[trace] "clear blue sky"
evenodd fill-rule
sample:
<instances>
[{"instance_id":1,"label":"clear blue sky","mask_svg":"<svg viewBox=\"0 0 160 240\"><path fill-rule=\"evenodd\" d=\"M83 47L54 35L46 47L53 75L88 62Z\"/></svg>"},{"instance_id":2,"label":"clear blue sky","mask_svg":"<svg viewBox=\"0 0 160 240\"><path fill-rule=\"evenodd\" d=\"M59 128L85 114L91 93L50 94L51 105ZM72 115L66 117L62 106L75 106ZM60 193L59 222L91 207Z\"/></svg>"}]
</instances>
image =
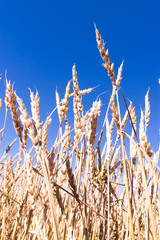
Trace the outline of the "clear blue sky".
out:
<instances>
[{"instance_id":1,"label":"clear blue sky","mask_svg":"<svg viewBox=\"0 0 160 240\"><path fill-rule=\"evenodd\" d=\"M151 119L148 131L148 135L151 141L153 149L157 151L159 143L159 128L160 112L159 108L160 98L160 85L157 84L160 76L160 1L147 1L141 0L127 1L110 1L106 0L96 1L87 1L82 0L76 1L56 1L19 0L10 1L6 0L0 2L0 72L2 75L0 95L4 98L4 73L6 68L8 72L8 77L12 83L15 81L14 88L19 96L23 98L28 109L29 107L29 92L28 87L35 91L37 89L40 95L41 118L44 122L46 116L48 115L55 106L55 92L56 86L61 97L63 96L67 82L72 78L72 67L75 62L77 67L79 83L81 89L101 85L94 92L83 99L87 110L91 105L92 101L101 93L105 91L110 92L103 95L101 99L103 104L107 104L111 90L111 82L102 66L102 61L97 48L95 37L94 22L95 22L109 50L111 60L115 63L116 70L124 59L124 66L122 86L126 98L130 99L136 107L136 113L139 120L140 107L144 108L144 98L149 86L150 87ZM103 105L102 111L104 111L107 105ZM1 112L1 123L3 119ZM56 113L53 117L57 117Z\"/></svg>"}]
</instances>

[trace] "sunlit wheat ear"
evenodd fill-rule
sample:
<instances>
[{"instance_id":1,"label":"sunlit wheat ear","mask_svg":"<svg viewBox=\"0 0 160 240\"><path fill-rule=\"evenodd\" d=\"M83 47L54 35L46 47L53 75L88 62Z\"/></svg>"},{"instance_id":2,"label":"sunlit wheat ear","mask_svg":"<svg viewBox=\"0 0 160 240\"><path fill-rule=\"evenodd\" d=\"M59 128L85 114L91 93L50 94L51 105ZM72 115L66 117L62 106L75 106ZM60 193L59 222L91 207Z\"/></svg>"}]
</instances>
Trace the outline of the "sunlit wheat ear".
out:
<instances>
[{"instance_id":1,"label":"sunlit wheat ear","mask_svg":"<svg viewBox=\"0 0 160 240\"><path fill-rule=\"evenodd\" d=\"M144 115L142 109L141 112L141 116L139 128L139 135L140 143L143 148L145 148L145 143L146 141L145 136L144 121Z\"/></svg>"},{"instance_id":2,"label":"sunlit wheat ear","mask_svg":"<svg viewBox=\"0 0 160 240\"><path fill-rule=\"evenodd\" d=\"M66 90L64 98L60 101L60 98L58 93L56 89L56 101L58 113L59 119L61 124L62 122L65 118L68 110L69 108L68 104L69 104L70 91L71 85L71 81L69 81L66 87Z\"/></svg>"},{"instance_id":3,"label":"sunlit wheat ear","mask_svg":"<svg viewBox=\"0 0 160 240\"><path fill-rule=\"evenodd\" d=\"M61 105L60 110L62 114L62 118L65 119L67 112L69 108L68 104L69 104L70 91L71 85L71 81L69 81L66 87L66 90L64 98L61 100Z\"/></svg>"},{"instance_id":4,"label":"sunlit wheat ear","mask_svg":"<svg viewBox=\"0 0 160 240\"><path fill-rule=\"evenodd\" d=\"M97 127L98 117L100 115L101 101L101 100L97 101L94 102L92 107L89 113L88 114L88 115L90 119L90 121L88 131L88 143L92 145L93 146L95 142L96 134Z\"/></svg>"},{"instance_id":5,"label":"sunlit wheat ear","mask_svg":"<svg viewBox=\"0 0 160 240\"><path fill-rule=\"evenodd\" d=\"M94 102L92 107L88 114L88 119L89 123L86 129L87 133L88 140L87 145L88 149L87 150L87 167L90 167L91 179L94 177L95 167L95 159L94 144L95 142L97 129L98 117L100 113L101 103L100 99L99 101Z\"/></svg>"},{"instance_id":6,"label":"sunlit wheat ear","mask_svg":"<svg viewBox=\"0 0 160 240\"><path fill-rule=\"evenodd\" d=\"M26 149L27 145L28 133L28 129L26 125L24 125L23 128L23 138L24 146Z\"/></svg>"},{"instance_id":7,"label":"sunlit wheat ear","mask_svg":"<svg viewBox=\"0 0 160 240\"><path fill-rule=\"evenodd\" d=\"M24 142L26 145L27 139L27 129L29 133L29 136L31 140L34 145L37 145L38 141L36 137L36 135L33 125L32 120L29 116L26 108L24 104L22 99L20 99L17 95L17 101L19 105L19 110L20 108L21 115L20 117L22 122L24 126Z\"/></svg>"},{"instance_id":8,"label":"sunlit wheat ear","mask_svg":"<svg viewBox=\"0 0 160 240\"><path fill-rule=\"evenodd\" d=\"M122 78L123 65L123 61L118 70L118 72L116 82L116 88L118 91L118 88L120 85Z\"/></svg>"},{"instance_id":9,"label":"sunlit wheat ear","mask_svg":"<svg viewBox=\"0 0 160 240\"><path fill-rule=\"evenodd\" d=\"M12 158L10 155L8 162L7 159L4 163L4 179L3 190L5 194L9 194L9 193L11 189L11 187L13 183L12 167Z\"/></svg>"},{"instance_id":10,"label":"sunlit wheat ear","mask_svg":"<svg viewBox=\"0 0 160 240\"><path fill-rule=\"evenodd\" d=\"M68 103L70 95L71 81L69 81L66 87L66 91L65 94L64 99L62 99L61 103L62 101L62 105L64 105L67 109L68 107Z\"/></svg>"},{"instance_id":11,"label":"sunlit wheat ear","mask_svg":"<svg viewBox=\"0 0 160 240\"><path fill-rule=\"evenodd\" d=\"M42 123L40 121L40 116L39 103L40 99L38 94L38 90L35 95L35 97L33 93L29 88L30 92L31 105L32 117L34 123L35 129L36 127L37 137L37 141L41 142L42 140Z\"/></svg>"},{"instance_id":12,"label":"sunlit wheat ear","mask_svg":"<svg viewBox=\"0 0 160 240\"><path fill-rule=\"evenodd\" d=\"M112 94L110 98L110 110L111 108L113 118L118 129L120 130L119 115L117 107L116 109L115 100L115 96Z\"/></svg>"},{"instance_id":13,"label":"sunlit wheat ear","mask_svg":"<svg viewBox=\"0 0 160 240\"><path fill-rule=\"evenodd\" d=\"M79 93L80 95L84 95L91 92L94 88L93 86L93 88L83 89L85 90L80 90ZM73 92L74 93L70 93L70 97L75 96L77 95Z\"/></svg>"},{"instance_id":14,"label":"sunlit wheat ear","mask_svg":"<svg viewBox=\"0 0 160 240\"><path fill-rule=\"evenodd\" d=\"M131 104L130 116L131 116L132 123L134 127L135 131L136 129L136 122L137 124L136 120L135 109L135 107L133 107L132 101L130 104Z\"/></svg>"},{"instance_id":15,"label":"sunlit wheat ear","mask_svg":"<svg viewBox=\"0 0 160 240\"><path fill-rule=\"evenodd\" d=\"M47 147L47 141L48 137L47 133L48 135L48 130L52 120L50 119L52 118L47 118L44 124L42 134L42 148L45 152Z\"/></svg>"},{"instance_id":16,"label":"sunlit wheat ear","mask_svg":"<svg viewBox=\"0 0 160 240\"><path fill-rule=\"evenodd\" d=\"M75 142L76 143L80 141L84 130L82 124L81 113L83 113L82 97L81 96L79 92L78 80L77 79L77 74L75 66L75 64L72 69L73 83L73 88L74 92L73 103L74 121L74 126L75 134L74 138Z\"/></svg>"},{"instance_id":17,"label":"sunlit wheat ear","mask_svg":"<svg viewBox=\"0 0 160 240\"><path fill-rule=\"evenodd\" d=\"M147 129L150 118L150 109L149 94L149 90L148 90L146 95L145 98L145 132L146 130Z\"/></svg>"},{"instance_id":18,"label":"sunlit wheat ear","mask_svg":"<svg viewBox=\"0 0 160 240\"><path fill-rule=\"evenodd\" d=\"M73 83L74 97L74 101L76 101L78 110L79 111L83 113L83 108L82 99L79 88L77 76L76 67L74 64L72 69Z\"/></svg>"},{"instance_id":19,"label":"sunlit wheat ear","mask_svg":"<svg viewBox=\"0 0 160 240\"><path fill-rule=\"evenodd\" d=\"M64 144L65 152L68 148L70 151L71 145L71 136L69 123L67 118L65 118L65 127L64 140Z\"/></svg>"},{"instance_id":20,"label":"sunlit wheat ear","mask_svg":"<svg viewBox=\"0 0 160 240\"><path fill-rule=\"evenodd\" d=\"M111 63L110 61L108 49L106 52L105 49L105 45L97 28L96 27L95 25L96 37L97 43L100 54L104 62L103 65L104 67L107 71L109 76L112 81L112 83L115 87L116 86L116 82L114 68L114 63ZM118 81L119 83L119 80Z\"/></svg>"},{"instance_id":21,"label":"sunlit wheat ear","mask_svg":"<svg viewBox=\"0 0 160 240\"><path fill-rule=\"evenodd\" d=\"M16 101L16 96L12 88L11 89L11 84L6 79L6 94L5 99L6 107L11 109L11 114L15 130L21 142L22 142L22 128L20 120L17 106Z\"/></svg>"},{"instance_id":22,"label":"sunlit wheat ear","mask_svg":"<svg viewBox=\"0 0 160 240\"><path fill-rule=\"evenodd\" d=\"M58 93L56 89L56 102L57 106L58 116L61 123L63 116L61 110L60 98Z\"/></svg>"}]
</instances>

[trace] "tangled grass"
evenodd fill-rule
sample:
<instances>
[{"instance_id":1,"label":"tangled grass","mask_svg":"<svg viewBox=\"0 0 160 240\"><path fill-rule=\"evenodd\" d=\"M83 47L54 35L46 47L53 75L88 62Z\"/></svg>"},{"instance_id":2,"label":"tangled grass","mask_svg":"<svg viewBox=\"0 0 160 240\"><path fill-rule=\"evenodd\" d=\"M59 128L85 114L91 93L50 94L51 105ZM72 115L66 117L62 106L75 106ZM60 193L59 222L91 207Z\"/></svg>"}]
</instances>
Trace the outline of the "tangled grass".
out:
<instances>
[{"instance_id":1,"label":"tangled grass","mask_svg":"<svg viewBox=\"0 0 160 240\"><path fill-rule=\"evenodd\" d=\"M150 117L149 90L145 97L145 110L141 112L140 123L138 127L135 109L132 103L128 106L122 91L127 113L122 117L119 101L123 62L119 68L117 77L115 76L114 65L110 60L108 49L106 52L104 42L95 26L97 44L105 68L111 80L112 86L112 92L100 134L97 134L97 125L101 107L101 100L96 100L89 111L84 114L82 96L91 92L92 88L83 90L79 89L75 64L72 70L73 79L67 85L64 97L62 100L56 90L56 107L59 119L59 129L53 146L49 152L47 148L48 132L52 114L48 116L44 123L40 122L39 99L38 91L35 95L30 89L31 108L32 116L29 115L23 101L15 92L10 82L6 79L6 94L5 98L6 114L4 125L0 132L1 136L0 146L3 139L8 112L10 112L13 121L13 125L19 140L19 152L14 156L10 156L10 149L14 147L15 139L6 149L0 160L0 233L1 239L32 239L36 240L53 239L124 239L159 239L160 229L159 183L160 175L160 170L158 166L159 150L153 154L147 136L147 129ZM73 111L74 125L71 130L67 116L70 99L73 99ZM128 120L132 130L131 136L125 132L125 127ZM71 94L71 84L73 84L73 91ZM27 146L30 140L32 147ZM112 137L116 132L116 140ZM125 147L129 144L129 150ZM112 116L110 120L108 114Z\"/></svg>"}]
</instances>

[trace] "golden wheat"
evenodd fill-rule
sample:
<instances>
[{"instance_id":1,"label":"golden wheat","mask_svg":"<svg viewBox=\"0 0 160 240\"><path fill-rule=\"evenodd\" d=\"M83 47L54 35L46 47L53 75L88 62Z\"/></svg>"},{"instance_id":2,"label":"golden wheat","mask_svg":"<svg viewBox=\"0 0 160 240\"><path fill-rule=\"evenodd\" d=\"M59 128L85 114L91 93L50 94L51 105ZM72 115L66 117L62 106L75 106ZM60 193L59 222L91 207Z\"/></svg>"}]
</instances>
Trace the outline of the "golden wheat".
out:
<instances>
[{"instance_id":1,"label":"golden wheat","mask_svg":"<svg viewBox=\"0 0 160 240\"><path fill-rule=\"evenodd\" d=\"M2 155L0 161L0 239L27 239L41 240L80 239L90 240L99 239L138 239L151 239L158 240L160 235L160 201L159 197L160 173L159 162L160 148L155 154L151 149L151 145L147 137L147 129L150 118L150 112L149 89L145 97L145 111L141 110L141 115L138 128L138 121L132 101L128 108L124 95L123 95L126 106L126 112L122 117L119 99L121 85L123 61L118 70L117 79L115 75L114 64L110 62L109 54L105 47L99 31L95 28L98 48L106 69L112 84L112 90L105 117L100 133L97 132L98 120L100 118L101 100L96 100L88 111L84 114L83 95L91 92L93 88L80 91L75 64L72 69L73 80L68 82L62 101L56 89L56 105L59 121L59 127L56 138L50 151L47 145L49 127L51 123L51 115L46 118L44 124L40 121L39 98L38 92L34 95L30 89L31 110L32 116L30 117L22 100L14 91L10 83L6 79L6 95L5 99L6 109L6 114L4 125L0 131L1 136L0 147L2 142L6 124L7 112L10 111L13 122L13 126L20 141L19 152L12 156L9 151L15 146L16 139L11 141ZM73 113L74 125L72 131L68 119L69 101L73 100ZM126 122L130 122L131 133L127 134L125 130ZM69 92L73 83L73 93ZM0 109L3 102L0 98Z\"/></svg>"}]
</instances>

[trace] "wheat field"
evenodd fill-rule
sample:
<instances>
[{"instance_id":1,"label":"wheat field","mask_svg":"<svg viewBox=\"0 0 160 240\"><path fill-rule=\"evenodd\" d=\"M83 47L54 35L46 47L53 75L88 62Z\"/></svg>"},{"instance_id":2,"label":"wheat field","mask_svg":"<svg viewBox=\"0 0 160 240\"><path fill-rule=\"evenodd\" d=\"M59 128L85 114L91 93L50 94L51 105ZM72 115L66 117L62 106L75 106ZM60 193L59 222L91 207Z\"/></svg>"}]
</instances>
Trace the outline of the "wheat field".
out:
<instances>
[{"instance_id":1,"label":"wheat field","mask_svg":"<svg viewBox=\"0 0 160 240\"><path fill-rule=\"evenodd\" d=\"M117 77L115 75L114 64L110 62L109 52L105 49L105 45L97 28L95 27L97 44L103 63L112 85L112 92L110 96L110 100L107 104L105 118L100 132L97 131L98 120L101 116L101 102L100 98L93 102L91 109L84 113L83 95L91 93L93 88L80 90L77 77L76 66L74 65L72 71L72 81L68 81L63 100L56 90L56 107L43 123L40 121L39 98L38 91L35 93L30 90L31 116L29 114L22 99L16 93L11 83L6 78L5 105L6 112L4 123L0 131L1 136L0 147L2 143L6 125L7 115L11 115L17 139L13 140L1 155L0 164L0 239L36 240L79 239L89 240L100 239L133 239L151 239L158 240L160 233L160 209L159 188L160 184L159 151L153 153L147 134L147 129L150 118L150 110L149 91L144 95L145 109L141 111L141 117L137 120L135 107L132 102L127 101L121 90L123 63L119 66ZM53 117L58 115L59 121L59 128L53 145L50 150L47 146L49 128ZM69 101L73 101L73 112L74 126L70 126L68 118ZM124 116L121 113L121 108L119 100L120 95L122 96L126 107ZM14 156L10 156L10 149L15 147L15 141L19 141L19 148ZM131 135L125 131L126 124L130 125ZM2 99L0 105L2 106Z\"/></svg>"}]
</instances>

